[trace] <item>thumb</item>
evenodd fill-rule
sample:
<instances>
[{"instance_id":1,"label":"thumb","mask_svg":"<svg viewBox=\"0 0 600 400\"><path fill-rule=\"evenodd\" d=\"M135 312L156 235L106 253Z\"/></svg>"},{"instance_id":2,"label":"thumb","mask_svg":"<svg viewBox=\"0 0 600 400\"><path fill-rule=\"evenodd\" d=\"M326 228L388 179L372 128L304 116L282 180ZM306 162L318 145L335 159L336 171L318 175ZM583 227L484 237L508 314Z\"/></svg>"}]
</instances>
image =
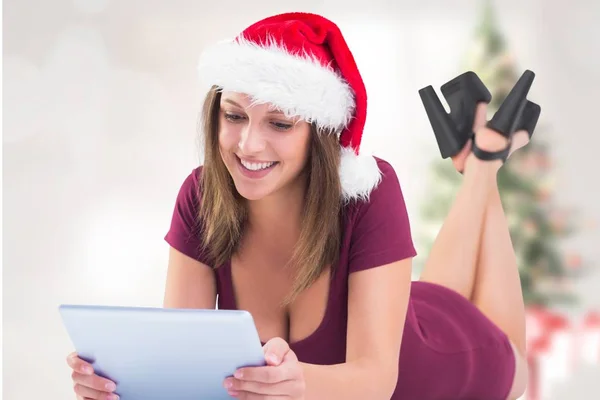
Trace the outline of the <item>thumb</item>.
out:
<instances>
[{"instance_id":1,"label":"thumb","mask_svg":"<svg viewBox=\"0 0 600 400\"><path fill-rule=\"evenodd\" d=\"M290 349L289 344L284 340L278 337L270 339L264 346L263 349L267 363L272 366L276 366L280 364Z\"/></svg>"}]
</instances>

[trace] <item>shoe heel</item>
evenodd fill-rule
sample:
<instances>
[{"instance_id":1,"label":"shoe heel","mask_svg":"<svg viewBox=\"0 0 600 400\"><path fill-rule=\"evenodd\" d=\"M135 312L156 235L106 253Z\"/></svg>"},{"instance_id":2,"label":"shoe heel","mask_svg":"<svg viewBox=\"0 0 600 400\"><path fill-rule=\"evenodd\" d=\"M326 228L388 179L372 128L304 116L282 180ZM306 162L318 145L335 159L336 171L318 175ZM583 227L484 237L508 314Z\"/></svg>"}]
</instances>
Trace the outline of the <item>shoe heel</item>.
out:
<instances>
[{"instance_id":1,"label":"shoe heel","mask_svg":"<svg viewBox=\"0 0 600 400\"><path fill-rule=\"evenodd\" d=\"M460 141L463 142L462 148L473 135L473 127L477 105L481 102L489 103L492 99L492 95L476 74L471 70L460 75L441 86L441 91L449 106L450 110L450 116L453 121L460 136Z\"/></svg>"},{"instance_id":2,"label":"shoe heel","mask_svg":"<svg viewBox=\"0 0 600 400\"><path fill-rule=\"evenodd\" d=\"M464 142L461 146L461 140L452 120L449 115L445 110L440 100L432 86L431 85L419 90L419 94L425 109L427 115L435 135L436 139L442 158L445 159L458 153L464 147Z\"/></svg>"},{"instance_id":3,"label":"shoe heel","mask_svg":"<svg viewBox=\"0 0 600 400\"><path fill-rule=\"evenodd\" d=\"M441 85L441 91L450 108L450 115L446 112L433 88L429 86L420 90L420 95L433 128L442 158L451 157L459 153L473 136L473 126L477 104L481 102L489 103L492 97L490 92L476 74L472 71L468 71Z\"/></svg>"},{"instance_id":4,"label":"shoe heel","mask_svg":"<svg viewBox=\"0 0 600 400\"><path fill-rule=\"evenodd\" d=\"M529 138L531 139L539 118L541 111L541 107L537 104L530 101L527 101L525 105L520 119L514 131L524 130L528 132Z\"/></svg>"},{"instance_id":5,"label":"shoe heel","mask_svg":"<svg viewBox=\"0 0 600 400\"><path fill-rule=\"evenodd\" d=\"M487 126L497 132L508 138L515 130L523 112L524 108L527 103L527 96L533 82L535 75L531 70L526 70L509 93L493 117L488 123Z\"/></svg>"}]
</instances>

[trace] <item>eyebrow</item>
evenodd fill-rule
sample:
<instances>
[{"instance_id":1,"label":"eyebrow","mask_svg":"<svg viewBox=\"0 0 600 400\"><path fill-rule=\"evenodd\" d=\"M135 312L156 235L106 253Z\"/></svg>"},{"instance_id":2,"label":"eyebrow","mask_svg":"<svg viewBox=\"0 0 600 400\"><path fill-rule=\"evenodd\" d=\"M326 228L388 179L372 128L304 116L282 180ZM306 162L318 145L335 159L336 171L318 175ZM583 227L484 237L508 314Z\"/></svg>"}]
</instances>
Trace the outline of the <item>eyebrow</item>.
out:
<instances>
[{"instance_id":1,"label":"eyebrow","mask_svg":"<svg viewBox=\"0 0 600 400\"><path fill-rule=\"evenodd\" d=\"M224 99L223 101L237 107L241 109L245 109L242 106L233 100L226 98L228 99ZM270 110L269 109L268 114L282 114L284 113L280 110L276 109L272 110Z\"/></svg>"}]
</instances>

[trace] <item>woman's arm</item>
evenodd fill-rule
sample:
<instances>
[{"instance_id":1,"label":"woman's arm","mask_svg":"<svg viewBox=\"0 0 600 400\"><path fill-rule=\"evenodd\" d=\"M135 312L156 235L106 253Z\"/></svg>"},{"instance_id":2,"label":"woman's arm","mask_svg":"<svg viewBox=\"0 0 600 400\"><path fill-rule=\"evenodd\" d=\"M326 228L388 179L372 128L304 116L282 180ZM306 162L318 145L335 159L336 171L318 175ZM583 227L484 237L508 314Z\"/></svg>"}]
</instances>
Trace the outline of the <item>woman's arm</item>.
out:
<instances>
[{"instance_id":1,"label":"woman's arm","mask_svg":"<svg viewBox=\"0 0 600 400\"><path fill-rule=\"evenodd\" d=\"M302 364L306 385L306 393L305 400L333 399L338 398L348 400L389 400L397 385L399 354L408 304L411 280L412 258L387 265L353 273L349 279L347 346L346 363L329 366Z\"/></svg>"},{"instance_id":2,"label":"woman's arm","mask_svg":"<svg viewBox=\"0 0 600 400\"><path fill-rule=\"evenodd\" d=\"M171 308L215 309L216 305L216 282L213 269L208 266L180 252L172 247L170 247L168 267L164 300L164 308Z\"/></svg>"},{"instance_id":3,"label":"woman's arm","mask_svg":"<svg viewBox=\"0 0 600 400\"><path fill-rule=\"evenodd\" d=\"M346 362L335 366L306 365L304 369L307 394L305 400L342 398L346 400L358 399L389 400L397 385L400 348L408 305L411 281L412 259L416 254L413 244L408 214L398 177L390 164L380 159L378 165L382 173L382 181L369 197L369 201L359 206L353 227L348 258L349 281Z\"/></svg>"}]
</instances>

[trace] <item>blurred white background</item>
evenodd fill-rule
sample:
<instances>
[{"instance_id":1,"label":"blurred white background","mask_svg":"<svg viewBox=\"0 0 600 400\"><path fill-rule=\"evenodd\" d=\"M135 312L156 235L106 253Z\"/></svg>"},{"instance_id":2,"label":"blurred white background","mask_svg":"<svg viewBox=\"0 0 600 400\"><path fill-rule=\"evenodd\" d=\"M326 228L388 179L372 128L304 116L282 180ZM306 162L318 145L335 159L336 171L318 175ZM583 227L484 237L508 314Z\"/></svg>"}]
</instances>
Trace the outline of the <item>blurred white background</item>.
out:
<instances>
[{"instance_id":1,"label":"blurred white background","mask_svg":"<svg viewBox=\"0 0 600 400\"><path fill-rule=\"evenodd\" d=\"M7 0L3 1L3 364L3 398L13 400L74 398L65 358L72 348L56 309L60 303L88 303L161 306L167 258L166 234L179 184L200 161L195 123L201 100L196 83L196 60L205 44L232 36L251 23L270 14L295 10L320 13L338 22L355 54L371 99L363 148L393 163L400 178L414 226L419 225L418 204L428 196L423 175L439 152L416 91L432 83L436 88L462 71L458 69L479 18L478 0L371 0L367 1L267 0L246 1L140 0ZM600 88L600 1L576 0L569 2L502 0L494 3L498 19L520 70L532 69L537 75L530 98L542 105L542 120L553 127L548 132L556 174L557 199L578 209L590 221L600 221L600 192L598 188L598 92ZM553 385L547 395L563 393L559 398L600 398L600 367L591 367ZM600 262L600 231L591 229L573 239L569 245L594 263ZM580 283L581 308L600 307L599 272Z\"/></svg>"}]
</instances>

